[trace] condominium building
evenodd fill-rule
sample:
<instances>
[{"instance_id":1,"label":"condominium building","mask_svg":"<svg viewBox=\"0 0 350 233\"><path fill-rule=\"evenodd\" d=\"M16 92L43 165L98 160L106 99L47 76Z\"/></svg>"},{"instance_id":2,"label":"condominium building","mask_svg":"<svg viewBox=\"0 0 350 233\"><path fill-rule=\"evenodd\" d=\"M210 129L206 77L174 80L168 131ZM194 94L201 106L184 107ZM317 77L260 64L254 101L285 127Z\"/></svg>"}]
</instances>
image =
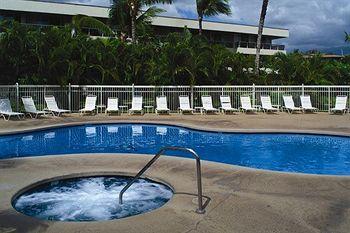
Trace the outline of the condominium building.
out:
<instances>
[{"instance_id":1,"label":"condominium building","mask_svg":"<svg viewBox=\"0 0 350 233\"><path fill-rule=\"evenodd\" d=\"M67 3L61 3L52 1L36 0L0 0L0 19L8 18L13 19L25 24L30 24L40 26L48 26L53 25L58 26L70 23L73 16L79 14L94 17L106 22L109 14L109 7L87 5ZM255 54L256 50L256 46L258 27L256 26L229 23L208 21L203 21L203 31L210 42L223 44L227 47L235 51L245 54ZM158 35L165 35L171 32L180 32L185 27L195 32L198 30L198 21L191 19L180 18L174 17L158 16L153 19L152 24L154 28L154 32ZM285 46L283 45L274 44L273 41L277 39L289 38L289 30L277 28L265 27L263 33L261 55L272 55L278 52L286 53ZM91 28L90 34L94 35L95 31Z\"/></svg>"}]
</instances>

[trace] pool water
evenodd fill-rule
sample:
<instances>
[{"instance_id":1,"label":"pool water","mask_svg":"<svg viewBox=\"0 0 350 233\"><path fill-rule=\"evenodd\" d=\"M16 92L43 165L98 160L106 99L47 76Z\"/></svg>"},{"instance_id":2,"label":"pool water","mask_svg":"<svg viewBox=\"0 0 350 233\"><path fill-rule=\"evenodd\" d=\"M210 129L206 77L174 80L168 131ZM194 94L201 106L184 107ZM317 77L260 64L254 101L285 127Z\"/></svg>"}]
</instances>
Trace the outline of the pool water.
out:
<instances>
[{"instance_id":1,"label":"pool water","mask_svg":"<svg viewBox=\"0 0 350 233\"><path fill-rule=\"evenodd\" d=\"M38 186L22 194L13 201L13 205L16 210L24 214L45 220L64 221L99 221L123 218L151 211L160 207L170 200L173 194L172 190L168 186L145 179L139 179L124 193L123 200L123 204L119 204L119 193L124 186L132 179L128 177L109 176L105 177L94 177L66 179L47 183Z\"/></svg>"},{"instance_id":2,"label":"pool water","mask_svg":"<svg viewBox=\"0 0 350 233\"><path fill-rule=\"evenodd\" d=\"M350 137L300 134L245 134L210 132L194 130L180 127L162 125L140 124L106 124L104 125L89 125L60 128L14 135L0 136L0 158L8 158L32 156L65 154L86 153L121 153L154 154L165 146L177 146L191 148L199 154L202 160L218 162L254 168L288 172L296 172L314 174L350 175ZM167 155L186 157L190 158L189 155L179 152L171 152Z\"/></svg>"}]
</instances>

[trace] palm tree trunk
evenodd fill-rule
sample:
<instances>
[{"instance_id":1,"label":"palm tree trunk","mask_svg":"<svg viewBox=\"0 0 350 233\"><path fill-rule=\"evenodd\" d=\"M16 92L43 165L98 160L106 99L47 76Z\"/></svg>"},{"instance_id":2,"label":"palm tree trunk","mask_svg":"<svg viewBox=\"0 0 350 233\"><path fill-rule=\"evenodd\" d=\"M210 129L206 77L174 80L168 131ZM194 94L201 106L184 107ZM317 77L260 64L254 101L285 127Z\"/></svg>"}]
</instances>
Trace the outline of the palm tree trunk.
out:
<instances>
[{"instance_id":1,"label":"palm tree trunk","mask_svg":"<svg viewBox=\"0 0 350 233\"><path fill-rule=\"evenodd\" d=\"M260 65L260 53L262 41L262 36L264 25L266 15L268 6L269 0L263 0L263 3L261 11L259 25L257 42L256 46L256 50L255 69L255 73L257 77L259 77Z\"/></svg>"},{"instance_id":2,"label":"palm tree trunk","mask_svg":"<svg viewBox=\"0 0 350 233\"><path fill-rule=\"evenodd\" d=\"M132 42L136 42L136 17L132 16L131 24L132 24L131 26Z\"/></svg>"},{"instance_id":3,"label":"palm tree trunk","mask_svg":"<svg viewBox=\"0 0 350 233\"><path fill-rule=\"evenodd\" d=\"M135 43L136 41L136 26L137 12L135 12L135 3L132 1L130 1L129 4L130 9L131 25L131 32L132 42Z\"/></svg>"},{"instance_id":4,"label":"palm tree trunk","mask_svg":"<svg viewBox=\"0 0 350 233\"><path fill-rule=\"evenodd\" d=\"M202 30L203 16L198 16L199 28L199 35L202 35Z\"/></svg>"}]
</instances>

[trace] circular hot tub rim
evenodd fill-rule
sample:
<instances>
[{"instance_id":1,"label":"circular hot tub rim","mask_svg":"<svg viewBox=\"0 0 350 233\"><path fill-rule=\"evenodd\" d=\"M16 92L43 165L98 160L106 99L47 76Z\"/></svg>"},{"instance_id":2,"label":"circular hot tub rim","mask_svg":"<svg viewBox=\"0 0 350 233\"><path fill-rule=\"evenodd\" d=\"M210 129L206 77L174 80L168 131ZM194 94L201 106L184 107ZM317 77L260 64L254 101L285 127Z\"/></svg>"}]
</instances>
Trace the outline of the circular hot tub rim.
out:
<instances>
[{"instance_id":1,"label":"circular hot tub rim","mask_svg":"<svg viewBox=\"0 0 350 233\"><path fill-rule=\"evenodd\" d=\"M132 178L136 175L131 173L125 172L102 171L100 172L92 172L72 173L53 177L40 180L25 186L14 193L11 199L11 205L14 210L18 213L26 216L38 219L34 216L30 216L17 210L14 205L16 200L22 195L28 191L37 187L53 182L58 181L62 181L72 179L84 178L105 177L115 177ZM162 179L155 177L151 177L144 174L138 179L142 179L158 184L163 185L170 189L173 195L170 199L161 206L152 210L135 215L128 216L123 218L118 218L107 220L103 220L89 221L92 222L97 222L118 220L144 214L155 211L163 207L168 204L176 193L174 186L170 184ZM60 221L54 220L44 219L40 219L41 221L56 222L60 222ZM62 222L80 222L78 221L61 221ZM116 201L118 201L119 196L116 196Z\"/></svg>"}]
</instances>

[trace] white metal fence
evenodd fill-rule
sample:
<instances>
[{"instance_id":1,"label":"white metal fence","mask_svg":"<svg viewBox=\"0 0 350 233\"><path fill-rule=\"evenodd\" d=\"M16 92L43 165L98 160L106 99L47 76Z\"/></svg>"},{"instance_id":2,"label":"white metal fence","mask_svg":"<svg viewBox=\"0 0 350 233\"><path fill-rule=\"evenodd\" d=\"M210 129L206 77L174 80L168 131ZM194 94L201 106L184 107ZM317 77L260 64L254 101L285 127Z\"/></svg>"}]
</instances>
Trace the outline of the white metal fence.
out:
<instances>
[{"instance_id":1,"label":"white metal fence","mask_svg":"<svg viewBox=\"0 0 350 233\"><path fill-rule=\"evenodd\" d=\"M167 96L168 102L168 107L173 111L177 111L179 104L179 95L189 95L193 108L201 106L201 95L211 95L213 99L213 104L215 108L220 106L219 95L230 95L233 107L240 108L240 96L245 95L251 96L254 105L260 105L260 95L270 95L272 100L272 104L283 106L283 95L292 95L294 99L296 106L300 106L300 100L299 96L305 94L310 95L313 105L323 111L327 111L334 106L337 95L345 95L350 96L350 86L260 86L256 85L246 86L152 86L90 86L70 85L66 86L50 85L0 85L0 98L10 98L13 108L19 111L23 110L21 99L24 96L32 96L38 109L40 110L45 108L44 95L54 95L60 108L70 109L75 112L82 108L84 104L86 96L90 94L98 95L98 105L106 105L108 97L119 97L119 105L126 106L130 109L133 95L143 95L143 106L155 106L156 96L163 95Z\"/></svg>"}]
</instances>

